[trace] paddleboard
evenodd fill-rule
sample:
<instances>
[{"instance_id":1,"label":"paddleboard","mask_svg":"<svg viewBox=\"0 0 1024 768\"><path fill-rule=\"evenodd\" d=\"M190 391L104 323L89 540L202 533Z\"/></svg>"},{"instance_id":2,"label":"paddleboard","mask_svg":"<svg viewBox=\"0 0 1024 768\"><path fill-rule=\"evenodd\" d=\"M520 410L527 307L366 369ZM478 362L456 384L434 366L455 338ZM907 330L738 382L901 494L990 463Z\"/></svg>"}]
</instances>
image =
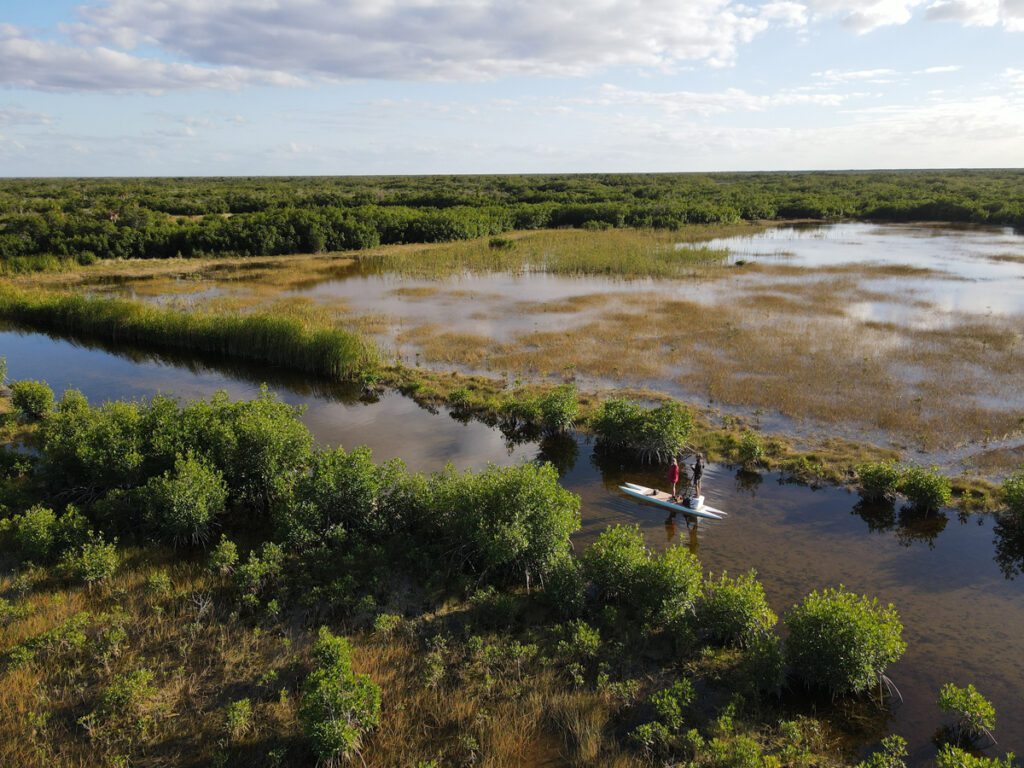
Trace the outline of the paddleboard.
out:
<instances>
[{"instance_id":1,"label":"paddleboard","mask_svg":"<svg viewBox=\"0 0 1024 768\"><path fill-rule=\"evenodd\" d=\"M703 505L703 496L697 498L697 506L691 507L672 501L670 494L633 483L620 486L620 490L632 497L655 504L659 506L699 518L718 520L722 520L722 512Z\"/></svg>"},{"instance_id":2,"label":"paddleboard","mask_svg":"<svg viewBox=\"0 0 1024 768\"><path fill-rule=\"evenodd\" d=\"M679 504L680 507L687 510L694 509L708 511L721 517L727 516L728 512L715 508L709 506L703 503L705 496L699 496L699 503L694 507L688 507L685 505ZM653 489L635 483L627 482L623 482L623 485L645 494L649 496Z\"/></svg>"}]
</instances>

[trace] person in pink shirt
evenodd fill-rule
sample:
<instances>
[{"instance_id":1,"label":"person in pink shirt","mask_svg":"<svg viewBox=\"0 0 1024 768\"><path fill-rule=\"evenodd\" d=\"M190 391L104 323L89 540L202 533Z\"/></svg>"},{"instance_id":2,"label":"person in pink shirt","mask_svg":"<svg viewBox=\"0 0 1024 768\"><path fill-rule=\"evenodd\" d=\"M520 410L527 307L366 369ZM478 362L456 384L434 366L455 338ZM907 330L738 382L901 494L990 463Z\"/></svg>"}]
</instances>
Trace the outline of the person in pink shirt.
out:
<instances>
[{"instance_id":1,"label":"person in pink shirt","mask_svg":"<svg viewBox=\"0 0 1024 768\"><path fill-rule=\"evenodd\" d=\"M677 498L677 485L679 481L680 473L678 461L676 458L673 458L668 473L668 480L671 485L671 494L673 499Z\"/></svg>"}]
</instances>

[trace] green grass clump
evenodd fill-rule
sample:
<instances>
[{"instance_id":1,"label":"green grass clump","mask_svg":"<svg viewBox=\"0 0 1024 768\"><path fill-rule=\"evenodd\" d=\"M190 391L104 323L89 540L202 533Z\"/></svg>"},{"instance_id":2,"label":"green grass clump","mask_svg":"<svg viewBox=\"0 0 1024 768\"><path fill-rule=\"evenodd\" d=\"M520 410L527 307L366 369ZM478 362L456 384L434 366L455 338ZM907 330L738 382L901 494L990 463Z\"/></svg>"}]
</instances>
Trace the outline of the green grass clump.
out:
<instances>
[{"instance_id":1,"label":"green grass clump","mask_svg":"<svg viewBox=\"0 0 1024 768\"><path fill-rule=\"evenodd\" d=\"M379 354L375 346L355 333L330 327L321 327L297 318L265 313L243 315L206 312L185 312L122 299L100 298L2 287L0 291L0 318L35 329L50 331L74 337L152 348L204 353L277 365L334 379L356 379L380 365Z\"/></svg>"}]
</instances>

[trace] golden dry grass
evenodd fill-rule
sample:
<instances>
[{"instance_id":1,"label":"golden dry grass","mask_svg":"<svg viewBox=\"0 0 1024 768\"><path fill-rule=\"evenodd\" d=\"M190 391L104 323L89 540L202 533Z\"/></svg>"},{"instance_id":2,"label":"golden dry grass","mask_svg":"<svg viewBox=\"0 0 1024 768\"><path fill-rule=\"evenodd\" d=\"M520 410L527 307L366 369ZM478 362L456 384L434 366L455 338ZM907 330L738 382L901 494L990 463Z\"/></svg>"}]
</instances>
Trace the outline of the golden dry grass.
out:
<instances>
[{"instance_id":1,"label":"golden dry grass","mask_svg":"<svg viewBox=\"0 0 1024 768\"><path fill-rule=\"evenodd\" d=\"M89 591L46 578L19 591L10 572L0 578L0 593L29 613L0 627L0 764L28 768L59 765L107 766L123 758L138 766L313 764L304 746L296 708L316 628L287 621L266 623L237 617L238 606L221 580L196 564L176 562L162 553L131 550L119 574L103 588ZM409 625L397 635L383 637L368 631L350 631L356 671L368 674L382 689L382 724L364 743L361 760L368 766L411 766L437 758L442 765L471 764L494 767L591 765L638 766L605 727L613 713L612 705L598 692L567 692L565 681L549 666L532 664L519 675L510 669L484 674L472 658L452 654L438 683L427 682L423 641ZM79 721L98 709L103 689L119 674L145 667L154 673L155 694L144 705L152 726L137 739L85 727ZM84 644L39 651L35 661L18 665L8 661L13 648L56 627L84 610L91 614ZM253 728L233 738L226 731L226 705L245 697L253 704ZM170 575L171 592L156 593L148 587L150 576L159 570ZM114 647L106 641L104 633L116 625L126 631Z\"/></svg>"}]
</instances>

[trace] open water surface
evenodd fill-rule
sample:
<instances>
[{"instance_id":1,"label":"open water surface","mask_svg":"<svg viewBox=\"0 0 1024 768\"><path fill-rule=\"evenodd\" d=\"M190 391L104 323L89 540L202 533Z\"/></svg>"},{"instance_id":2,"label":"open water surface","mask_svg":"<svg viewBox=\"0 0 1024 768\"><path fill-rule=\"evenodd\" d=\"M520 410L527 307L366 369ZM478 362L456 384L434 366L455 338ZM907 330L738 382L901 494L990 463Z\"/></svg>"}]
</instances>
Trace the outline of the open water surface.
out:
<instances>
[{"instance_id":1,"label":"open water surface","mask_svg":"<svg viewBox=\"0 0 1024 768\"><path fill-rule=\"evenodd\" d=\"M0 354L8 358L10 379L46 379L58 392L72 385L93 400L145 397L161 392L186 398L207 397L220 388L237 397L253 397L264 380L288 402L307 406L303 419L322 444L369 445L380 459L400 456L415 470L432 471L450 462L464 468L550 457L561 469L563 484L583 498L583 527L575 543L581 548L610 523L639 524L652 547L678 543L694 548L709 572L757 570L775 610L781 613L813 589L841 584L896 605L905 624L906 656L889 672L906 699L895 707L887 728L909 739L915 764L924 764L935 753L931 738L944 719L934 701L943 682L973 683L997 706L999 750L1024 751L1024 534L986 516L959 517L951 510L926 518L893 510L862 510L855 495L839 488L813 489L784 483L777 475L743 476L723 466L710 466L704 485L709 504L729 511L728 519L691 529L681 520L668 520L660 509L634 501L616 489L623 479L661 486L662 469L640 470L607 463L584 438L557 445L509 444L499 431L473 421L465 425L445 412L433 413L398 395L388 394L375 403L363 403L351 389L314 383L266 368L220 364L78 345L39 334L27 334L0 330ZM878 740L879 733L865 734L865 748Z\"/></svg>"}]
</instances>

